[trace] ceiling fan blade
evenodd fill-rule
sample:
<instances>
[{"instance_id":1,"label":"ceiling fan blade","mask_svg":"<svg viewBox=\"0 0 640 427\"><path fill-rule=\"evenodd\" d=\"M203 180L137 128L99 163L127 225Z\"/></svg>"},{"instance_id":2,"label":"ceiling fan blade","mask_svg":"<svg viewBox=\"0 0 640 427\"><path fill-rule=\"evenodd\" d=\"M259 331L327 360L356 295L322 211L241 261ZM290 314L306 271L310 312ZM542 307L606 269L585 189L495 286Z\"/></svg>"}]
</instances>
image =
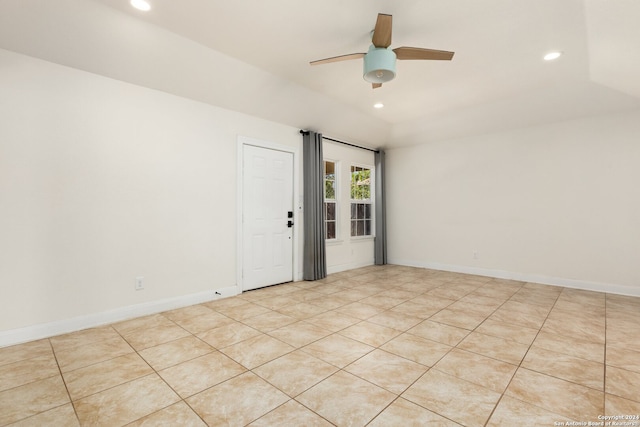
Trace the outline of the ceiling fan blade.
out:
<instances>
[{"instance_id":1,"label":"ceiling fan blade","mask_svg":"<svg viewBox=\"0 0 640 427\"><path fill-rule=\"evenodd\" d=\"M365 55L365 53L355 53L351 54L344 55L313 61L310 62L310 65L317 65L329 63L342 61L363 58Z\"/></svg>"},{"instance_id":2,"label":"ceiling fan blade","mask_svg":"<svg viewBox=\"0 0 640 427\"><path fill-rule=\"evenodd\" d=\"M402 60L450 60L454 57L454 52L438 50L420 48L410 47L400 47L392 50L396 53L397 59Z\"/></svg>"},{"instance_id":3,"label":"ceiling fan blade","mask_svg":"<svg viewBox=\"0 0 640 427\"><path fill-rule=\"evenodd\" d=\"M392 15L383 14L379 13L377 19L376 25L373 34L372 39L372 43L375 47L380 48L386 48L391 45L392 35Z\"/></svg>"},{"instance_id":4,"label":"ceiling fan blade","mask_svg":"<svg viewBox=\"0 0 640 427\"><path fill-rule=\"evenodd\" d=\"M382 83L372 83L372 88L374 89L382 87Z\"/></svg>"}]
</instances>

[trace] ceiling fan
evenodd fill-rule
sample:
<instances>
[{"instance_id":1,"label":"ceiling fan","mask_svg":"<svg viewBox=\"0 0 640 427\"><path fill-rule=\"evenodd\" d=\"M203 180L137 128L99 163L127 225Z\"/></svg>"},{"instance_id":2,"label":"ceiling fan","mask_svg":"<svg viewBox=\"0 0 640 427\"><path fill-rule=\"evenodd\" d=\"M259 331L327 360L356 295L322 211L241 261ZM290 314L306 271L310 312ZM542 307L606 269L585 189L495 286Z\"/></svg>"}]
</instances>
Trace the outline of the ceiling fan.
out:
<instances>
[{"instance_id":1,"label":"ceiling fan","mask_svg":"<svg viewBox=\"0 0 640 427\"><path fill-rule=\"evenodd\" d=\"M396 74L396 59L403 60L451 60L455 52L412 47L401 47L393 49L388 49L391 44L392 30L392 15L379 13L377 19L375 27L372 33L372 44L367 53L355 53L323 59L310 62L311 66L341 61L364 58L364 66L363 77L366 81L371 82L374 89L393 79Z\"/></svg>"}]
</instances>

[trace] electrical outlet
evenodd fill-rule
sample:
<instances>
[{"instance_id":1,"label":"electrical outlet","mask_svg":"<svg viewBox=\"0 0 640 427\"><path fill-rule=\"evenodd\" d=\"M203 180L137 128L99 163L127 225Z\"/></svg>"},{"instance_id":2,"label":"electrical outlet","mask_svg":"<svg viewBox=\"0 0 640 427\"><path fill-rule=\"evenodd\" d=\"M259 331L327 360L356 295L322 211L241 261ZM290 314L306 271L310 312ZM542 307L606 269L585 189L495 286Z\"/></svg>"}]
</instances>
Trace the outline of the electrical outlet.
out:
<instances>
[{"instance_id":1,"label":"electrical outlet","mask_svg":"<svg viewBox=\"0 0 640 427\"><path fill-rule=\"evenodd\" d=\"M138 276L135 280L135 290L143 290L144 288L144 277L142 276Z\"/></svg>"}]
</instances>

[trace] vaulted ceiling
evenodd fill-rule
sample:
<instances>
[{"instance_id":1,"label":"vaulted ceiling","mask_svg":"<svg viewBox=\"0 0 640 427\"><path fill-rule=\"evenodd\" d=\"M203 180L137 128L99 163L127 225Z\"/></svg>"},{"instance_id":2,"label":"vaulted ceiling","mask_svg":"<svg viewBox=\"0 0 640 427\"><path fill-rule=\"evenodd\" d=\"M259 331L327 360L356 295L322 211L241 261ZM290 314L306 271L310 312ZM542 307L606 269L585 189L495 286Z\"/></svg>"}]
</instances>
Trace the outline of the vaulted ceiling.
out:
<instances>
[{"instance_id":1,"label":"vaulted ceiling","mask_svg":"<svg viewBox=\"0 0 640 427\"><path fill-rule=\"evenodd\" d=\"M640 3L636 0L326 0L313 2L297 0L148 0L153 8L146 13L133 9L127 0L0 0L0 47L69 66L302 128L315 128L329 135L376 147L392 147L467 136L640 108ZM393 47L410 46L456 51L453 61L398 61L397 78L375 90L362 77L362 59L310 67L309 60L368 50L371 34L378 12L393 14ZM563 51L561 59L545 62L542 55L553 50ZM372 105L381 101L386 107L376 110Z\"/></svg>"}]
</instances>

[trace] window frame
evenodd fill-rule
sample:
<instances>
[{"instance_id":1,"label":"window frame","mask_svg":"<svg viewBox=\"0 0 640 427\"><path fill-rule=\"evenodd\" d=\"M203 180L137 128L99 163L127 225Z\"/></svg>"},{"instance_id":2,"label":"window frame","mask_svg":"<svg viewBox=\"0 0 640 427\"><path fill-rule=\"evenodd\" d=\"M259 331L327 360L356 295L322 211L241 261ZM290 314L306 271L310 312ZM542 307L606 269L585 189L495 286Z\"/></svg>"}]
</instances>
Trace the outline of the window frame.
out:
<instances>
[{"instance_id":1,"label":"window frame","mask_svg":"<svg viewBox=\"0 0 640 427\"><path fill-rule=\"evenodd\" d=\"M339 161L331 159L323 159L323 165L324 169L323 174L323 185L325 190L323 194L323 220L325 224L325 241L330 242L338 241L339 231L339 199L340 195L339 186ZM327 199L326 182L327 184L327 163L333 163L334 167L334 177L333 181L334 197L333 199ZM334 203L334 219L332 220L327 219L327 212L328 210L327 203ZM328 236L329 231L327 226L330 222L334 223L334 237L330 238Z\"/></svg>"},{"instance_id":2,"label":"window frame","mask_svg":"<svg viewBox=\"0 0 640 427\"><path fill-rule=\"evenodd\" d=\"M370 165L355 163L351 163L349 168L350 172L349 183L349 201L350 205L349 222L349 230L350 238L354 240L371 239L375 237L375 168ZM355 199L351 198L352 194L351 189L351 185L354 168L366 169L370 171L369 176L369 199ZM358 226L356 221L356 235L353 235L353 221L369 220L369 234L358 234L357 229ZM365 205L369 206L369 218L357 218L358 214L356 211L356 218L353 218L353 213L354 205ZM366 230L366 225L363 229Z\"/></svg>"}]
</instances>

